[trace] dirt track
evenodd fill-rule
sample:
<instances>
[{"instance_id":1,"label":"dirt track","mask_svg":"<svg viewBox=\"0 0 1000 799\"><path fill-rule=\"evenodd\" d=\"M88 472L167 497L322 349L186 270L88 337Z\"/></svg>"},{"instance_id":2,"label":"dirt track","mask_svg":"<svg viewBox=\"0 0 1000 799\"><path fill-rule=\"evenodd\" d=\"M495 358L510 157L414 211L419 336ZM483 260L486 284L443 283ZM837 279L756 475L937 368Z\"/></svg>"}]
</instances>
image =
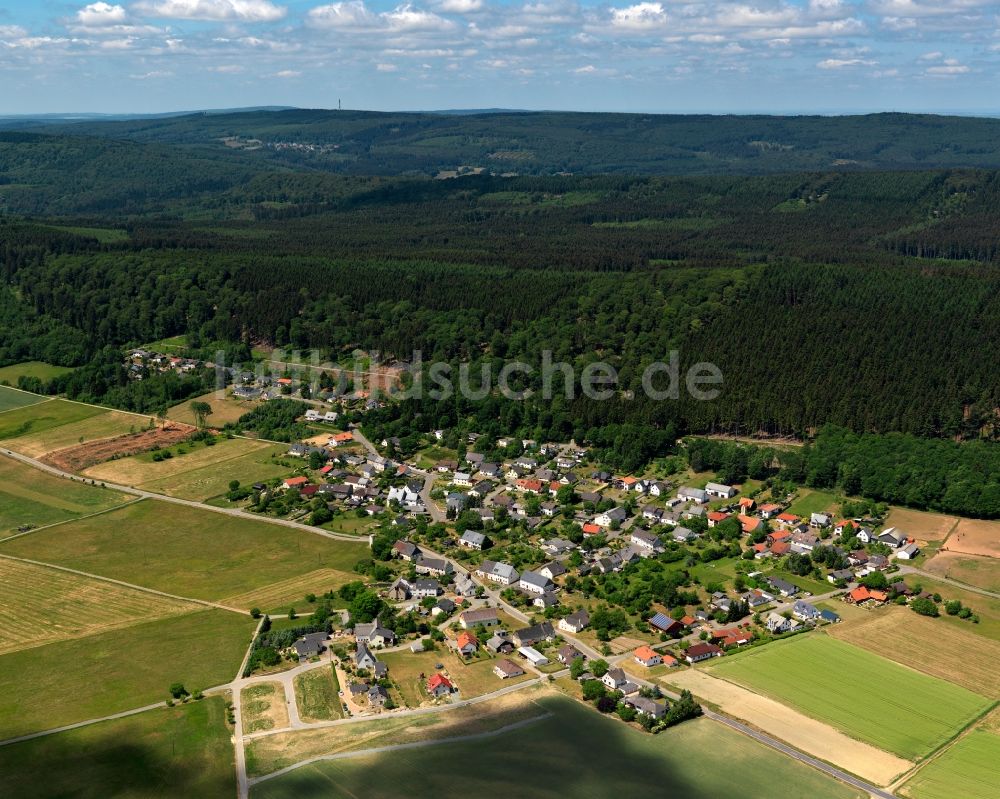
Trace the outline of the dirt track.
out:
<instances>
[{"instance_id":1,"label":"dirt track","mask_svg":"<svg viewBox=\"0 0 1000 799\"><path fill-rule=\"evenodd\" d=\"M116 437L89 442L49 453L39 460L62 471L78 473L91 466L117 458L130 456L151 450L157 447L165 447L185 441L196 431L196 427L176 422L172 422L162 427Z\"/></svg>"}]
</instances>

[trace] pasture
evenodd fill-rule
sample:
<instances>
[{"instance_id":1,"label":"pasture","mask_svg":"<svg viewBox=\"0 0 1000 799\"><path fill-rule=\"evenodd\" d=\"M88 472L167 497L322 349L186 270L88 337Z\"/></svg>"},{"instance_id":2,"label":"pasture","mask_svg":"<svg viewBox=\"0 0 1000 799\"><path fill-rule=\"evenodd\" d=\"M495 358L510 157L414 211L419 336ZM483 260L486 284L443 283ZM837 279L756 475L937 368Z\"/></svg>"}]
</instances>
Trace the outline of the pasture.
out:
<instances>
[{"instance_id":1,"label":"pasture","mask_svg":"<svg viewBox=\"0 0 1000 799\"><path fill-rule=\"evenodd\" d=\"M985 730L977 729L957 741L939 756L920 769L899 789L899 794L910 799L995 799L1000 793L997 787L997 764L1000 759L1000 735Z\"/></svg>"},{"instance_id":2,"label":"pasture","mask_svg":"<svg viewBox=\"0 0 1000 799\"><path fill-rule=\"evenodd\" d=\"M219 600L323 568L348 571L369 552L367 544L336 541L276 524L147 499L101 515L66 523L0 544L0 553L48 562L192 598Z\"/></svg>"},{"instance_id":3,"label":"pasture","mask_svg":"<svg viewBox=\"0 0 1000 799\"><path fill-rule=\"evenodd\" d=\"M236 783L232 746L223 697L216 696L172 708L163 708L125 718L105 722L0 748L0 795L22 799L47 799L72 796L81 799L174 799L178 797L222 797L236 795Z\"/></svg>"},{"instance_id":4,"label":"pasture","mask_svg":"<svg viewBox=\"0 0 1000 799\"><path fill-rule=\"evenodd\" d=\"M943 547L947 551L979 556L1000 558L1000 521L996 520L961 519L947 539Z\"/></svg>"},{"instance_id":5,"label":"pasture","mask_svg":"<svg viewBox=\"0 0 1000 799\"><path fill-rule=\"evenodd\" d=\"M787 704L798 710L879 748L911 761L927 755L969 724L989 707L991 700L961 687L910 669L854 646L822 634L798 636L717 660L708 669L713 676L721 677ZM865 675L863 680L848 679L856 675Z\"/></svg>"},{"instance_id":6,"label":"pasture","mask_svg":"<svg viewBox=\"0 0 1000 799\"><path fill-rule=\"evenodd\" d=\"M131 497L117 492L56 477L6 457L0 457L0 535L26 524L37 526L52 524L108 509L129 501Z\"/></svg>"},{"instance_id":7,"label":"pasture","mask_svg":"<svg viewBox=\"0 0 1000 799\"><path fill-rule=\"evenodd\" d=\"M46 399L37 395L24 392L0 385L0 413L28 406L42 402Z\"/></svg>"},{"instance_id":8,"label":"pasture","mask_svg":"<svg viewBox=\"0 0 1000 799\"><path fill-rule=\"evenodd\" d=\"M62 367L38 361L31 361L0 368L0 384L8 384L16 387L21 377L36 378L45 382L74 371L72 367Z\"/></svg>"},{"instance_id":9,"label":"pasture","mask_svg":"<svg viewBox=\"0 0 1000 799\"><path fill-rule=\"evenodd\" d=\"M0 558L0 616L5 620L0 629L0 654L44 645L55 641L71 639L129 626L136 623L195 611L198 606L42 566Z\"/></svg>"},{"instance_id":10,"label":"pasture","mask_svg":"<svg viewBox=\"0 0 1000 799\"><path fill-rule=\"evenodd\" d=\"M940 552L922 565L925 571L975 587L980 588L1000 594L1000 558L966 555L955 552Z\"/></svg>"},{"instance_id":11,"label":"pasture","mask_svg":"<svg viewBox=\"0 0 1000 799\"><path fill-rule=\"evenodd\" d=\"M291 469L273 461L271 455L283 455L287 450L286 446L235 438L221 440L213 446L186 447L190 451L162 461L154 461L148 453L106 462L86 469L83 474L97 480L132 485L150 491L197 501L202 501L226 493L232 479L248 484L288 475Z\"/></svg>"},{"instance_id":12,"label":"pasture","mask_svg":"<svg viewBox=\"0 0 1000 799\"><path fill-rule=\"evenodd\" d=\"M341 698L337 695L341 688L334 669L328 666L324 666L303 673L294 678L294 687L299 714L301 719L308 722L338 719L343 717Z\"/></svg>"},{"instance_id":13,"label":"pasture","mask_svg":"<svg viewBox=\"0 0 1000 799\"><path fill-rule=\"evenodd\" d=\"M430 747L314 763L252 786L251 799L283 799L319 795L339 799L362 796L372 799L395 799L404 785L406 794L418 798L456 796L455 781L460 773L462 795L496 795L498 774L531 775L517 781L516 796L526 799L560 796L592 798L635 795L682 796L691 799L715 799L738 796L742 799L773 799L777 785L783 799L856 799L861 794L813 770L707 719L692 721L653 737L564 698L548 697L539 702L534 714L552 713L517 730L501 732L496 738L449 743ZM394 736L378 744L396 743Z\"/></svg>"},{"instance_id":14,"label":"pasture","mask_svg":"<svg viewBox=\"0 0 1000 799\"><path fill-rule=\"evenodd\" d=\"M179 680L191 691L225 683L233 679L250 642L255 623L252 619L221 610L204 610L166 618L76 639L57 642L0 656L0 740L99 717L166 700L168 686Z\"/></svg>"},{"instance_id":15,"label":"pasture","mask_svg":"<svg viewBox=\"0 0 1000 799\"><path fill-rule=\"evenodd\" d=\"M836 638L930 675L955 683L975 692L1000 700L1000 674L995 667L1000 660L1000 643L977 636L971 630L972 624L954 625L942 623L942 619L933 619L918 615L906 608L890 607L867 613L865 617L825 627L826 633Z\"/></svg>"},{"instance_id":16,"label":"pasture","mask_svg":"<svg viewBox=\"0 0 1000 799\"><path fill-rule=\"evenodd\" d=\"M205 420L206 426L220 428L226 424L236 422L240 417L249 412L257 405L253 402L236 399L231 396L218 396L217 392L214 391L181 403L170 408L167 414L168 419L196 426L197 419L191 408L192 402L205 402L211 407L212 412Z\"/></svg>"}]
</instances>

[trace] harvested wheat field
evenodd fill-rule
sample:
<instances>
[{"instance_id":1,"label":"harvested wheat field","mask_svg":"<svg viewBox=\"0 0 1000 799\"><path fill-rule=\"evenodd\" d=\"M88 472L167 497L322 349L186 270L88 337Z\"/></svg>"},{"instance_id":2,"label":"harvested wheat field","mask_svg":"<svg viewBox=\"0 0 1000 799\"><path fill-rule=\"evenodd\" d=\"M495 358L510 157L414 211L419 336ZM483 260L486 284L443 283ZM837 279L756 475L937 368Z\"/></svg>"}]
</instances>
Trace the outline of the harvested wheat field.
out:
<instances>
[{"instance_id":1,"label":"harvested wheat field","mask_svg":"<svg viewBox=\"0 0 1000 799\"><path fill-rule=\"evenodd\" d=\"M940 552L924 564L923 569L930 573L989 591L1000 593L1000 558L969 555L955 552Z\"/></svg>"},{"instance_id":2,"label":"harvested wheat field","mask_svg":"<svg viewBox=\"0 0 1000 799\"><path fill-rule=\"evenodd\" d=\"M139 623L198 610L198 605L167 598L50 568L0 557L0 616L5 620L0 629L0 654L31 648L58 641L77 638L130 626Z\"/></svg>"},{"instance_id":3,"label":"harvested wheat field","mask_svg":"<svg viewBox=\"0 0 1000 799\"><path fill-rule=\"evenodd\" d=\"M893 507L886 520L886 527L895 527L910 537L923 544L944 540L960 520L959 517L897 507Z\"/></svg>"},{"instance_id":4,"label":"harvested wheat field","mask_svg":"<svg viewBox=\"0 0 1000 799\"><path fill-rule=\"evenodd\" d=\"M289 727L289 716L284 685L279 682L273 681L254 684L242 690L241 701L243 728L245 734L275 729L281 729Z\"/></svg>"},{"instance_id":5,"label":"harvested wheat field","mask_svg":"<svg viewBox=\"0 0 1000 799\"><path fill-rule=\"evenodd\" d=\"M187 439L195 432L195 428L177 423L168 423L167 425L91 442L50 452L42 459L47 463L64 471L73 472L81 472L89 467L116 459L121 459L160 447L168 447ZM139 417L130 417L133 421Z\"/></svg>"},{"instance_id":6,"label":"harvested wheat field","mask_svg":"<svg viewBox=\"0 0 1000 799\"><path fill-rule=\"evenodd\" d=\"M660 681L666 684L689 690L697 697L713 703L730 715L748 722L763 731L790 743L800 750L838 766L878 785L888 785L898 776L913 767L913 763L870 745L854 739L823 723L802 714L778 702L726 681L713 677L700 669L687 669L668 676Z\"/></svg>"},{"instance_id":7,"label":"harvested wheat field","mask_svg":"<svg viewBox=\"0 0 1000 799\"><path fill-rule=\"evenodd\" d=\"M888 607L872 613L865 619L828 626L825 631L832 636L914 669L956 684L993 699L1000 699L1000 674L995 664L1000 661L1000 642L980 636L939 619L926 618L901 607Z\"/></svg>"},{"instance_id":8,"label":"harvested wheat field","mask_svg":"<svg viewBox=\"0 0 1000 799\"><path fill-rule=\"evenodd\" d=\"M302 608L308 609L304 599L307 594L321 595L331 590L335 590L346 583L359 579L359 574L327 568L316 570L237 595L225 598L222 602L232 607L251 609L257 607L267 612L289 607L290 603Z\"/></svg>"},{"instance_id":9,"label":"harvested wheat field","mask_svg":"<svg viewBox=\"0 0 1000 799\"><path fill-rule=\"evenodd\" d=\"M948 551L990 557L1000 557L1000 521L968 519L962 519L945 542L942 549Z\"/></svg>"}]
</instances>

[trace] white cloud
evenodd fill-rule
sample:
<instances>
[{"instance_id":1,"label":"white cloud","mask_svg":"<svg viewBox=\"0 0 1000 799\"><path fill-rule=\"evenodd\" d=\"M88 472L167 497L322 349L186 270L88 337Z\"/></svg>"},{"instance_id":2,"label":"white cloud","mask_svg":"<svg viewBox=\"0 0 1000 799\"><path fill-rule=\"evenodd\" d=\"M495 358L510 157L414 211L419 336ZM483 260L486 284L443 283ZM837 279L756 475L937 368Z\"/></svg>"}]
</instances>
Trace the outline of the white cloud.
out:
<instances>
[{"instance_id":1,"label":"white cloud","mask_svg":"<svg viewBox=\"0 0 1000 799\"><path fill-rule=\"evenodd\" d=\"M929 75L939 77L950 77L968 73L971 69L967 66L955 63L951 63L941 66L935 66L927 68L926 73Z\"/></svg>"},{"instance_id":2,"label":"white cloud","mask_svg":"<svg viewBox=\"0 0 1000 799\"><path fill-rule=\"evenodd\" d=\"M611 8L611 26L617 29L633 31L640 31L658 28L665 26L668 20L662 4L658 2L644 2L624 8Z\"/></svg>"},{"instance_id":3,"label":"white cloud","mask_svg":"<svg viewBox=\"0 0 1000 799\"><path fill-rule=\"evenodd\" d=\"M75 19L83 27L103 27L123 24L126 20L126 10L120 5L112 5L105 2L95 2L77 11Z\"/></svg>"},{"instance_id":4,"label":"white cloud","mask_svg":"<svg viewBox=\"0 0 1000 799\"><path fill-rule=\"evenodd\" d=\"M485 6L484 0L439 0L435 7L446 13L465 14L482 10Z\"/></svg>"},{"instance_id":5,"label":"white cloud","mask_svg":"<svg viewBox=\"0 0 1000 799\"><path fill-rule=\"evenodd\" d=\"M390 73L398 71L398 67L396 65L389 63L380 63L376 65L376 71L384 73Z\"/></svg>"},{"instance_id":6,"label":"white cloud","mask_svg":"<svg viewBox=\"0 0 1000 799\"><path fill-rule=\"evenodd\" d=\"M274 73L274 77L285 79L288 79L301 77L302 73L301 71L286 69Z\"/></svg>"},{"instance_id":7,"label":"white cloud","mask_svg":"<svg viewBox=\"0 0 1000 799\"><path fill-rule=\"evenodd\" d=\"M0 40L13 39L18 39L27 36L27 31L22 27L15 25L0 25Z\"/></svg>"},{"instance_id":8,"label":"white cloud","mask_svg":"<svg viewBox=\"0 0 1000 799\"><path fill-rule=\"evenodd\" d=\"M272 3L267 0L143 0L133 7L138 11L146 15L162 18L219 21L270 22L282 19L286 13L286 8Z\"/></svg>"},{"instance_id":9,"label":"white cloud","mask_svg":"<svg viewBox=\"0 0 1000 799\"><path fill-rule=\"evenodd\" d=\"M821 61L817 65L820 69L829 70L834 70L852 67L863 66L874 66L877 62L870 60L857 58L843 59L838 59L832 58Z\"/></svg>"},{"instance_id":10,"label":"white cloud","mask_svg":"<svg viewBox=\"0 0 1000 799\"><path fill-rule=\"evenodd\" d=\"M376 13L368 9L363 0L345 0L340 2L313 8L308 13L308 21L314 27L346 30L367 31L383 31L401 33L429 31L451 31L457 26L454 22L431 12L425 11L408 4L398 6L390 11Z\"/></svg>"}]
</instances>

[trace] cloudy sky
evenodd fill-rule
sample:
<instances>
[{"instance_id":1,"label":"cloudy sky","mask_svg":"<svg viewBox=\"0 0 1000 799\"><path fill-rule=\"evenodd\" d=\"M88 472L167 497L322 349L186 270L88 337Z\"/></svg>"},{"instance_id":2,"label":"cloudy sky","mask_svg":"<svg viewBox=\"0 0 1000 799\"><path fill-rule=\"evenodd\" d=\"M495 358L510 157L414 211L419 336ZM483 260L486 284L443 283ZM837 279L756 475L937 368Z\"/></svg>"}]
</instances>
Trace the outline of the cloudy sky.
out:
<instances>
[{"instance_id":1,"label":"cloudy sky","mask_svg":"<svg viewBox=\"0 0 1000 799\"><path fill-rule=\"evenodd\" d=\"M1000 0L657 0L596 2L592 0L431 0L397 4L392 0L125 0L85 4L36 0L0 0L0 113L79 112L141 112L279 104L309 107L333 107L406 110L492 107L665 112L850 112L880 110L1000 113Z\"/></svg>"}]
</instances>

